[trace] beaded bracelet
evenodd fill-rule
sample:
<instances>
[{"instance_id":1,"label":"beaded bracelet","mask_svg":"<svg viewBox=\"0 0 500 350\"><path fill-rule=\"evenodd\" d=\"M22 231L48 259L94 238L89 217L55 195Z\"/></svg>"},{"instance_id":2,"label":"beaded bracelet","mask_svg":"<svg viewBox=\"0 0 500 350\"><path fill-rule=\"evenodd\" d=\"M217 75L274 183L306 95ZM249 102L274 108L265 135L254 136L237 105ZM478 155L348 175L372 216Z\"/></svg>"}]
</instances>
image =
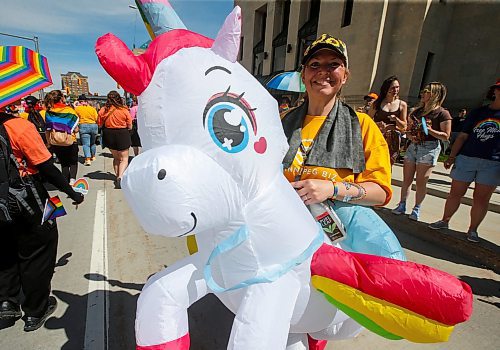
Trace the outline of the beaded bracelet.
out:
<instances>
[{"instance_id":1,"label":"beaded bracelet","mask_svg":"<svg viewBox=\"0 0 500 350\"><path fill-rule=\"evenodd\" d=\"M338 194L338 186L336 181L332 180L331 181L332 183L334 188L333 193L333 194L330 198L330 199L335 200Z\"/></svg>"}]
</instances>

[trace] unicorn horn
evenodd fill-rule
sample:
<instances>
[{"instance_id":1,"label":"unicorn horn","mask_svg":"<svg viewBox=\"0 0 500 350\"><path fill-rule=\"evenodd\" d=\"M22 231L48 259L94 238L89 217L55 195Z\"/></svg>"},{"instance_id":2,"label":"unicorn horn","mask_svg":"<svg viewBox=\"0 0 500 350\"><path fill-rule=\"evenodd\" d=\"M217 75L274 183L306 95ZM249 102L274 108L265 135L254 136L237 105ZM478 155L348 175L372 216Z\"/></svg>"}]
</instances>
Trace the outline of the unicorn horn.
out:
<instances>
[{"instance_id":1,"label":"unicorn horn","mask_svg":"<svg viewBox=\"0 0 500 350\"><path fill-rule=\"evenodd\" d=\"M142 18L150 35L152 40L162 33L167 32L173 29L186 29L186 27L177 14L171 5L168 0L134 0L140 12Z\"/></svg>"}]
</instances>

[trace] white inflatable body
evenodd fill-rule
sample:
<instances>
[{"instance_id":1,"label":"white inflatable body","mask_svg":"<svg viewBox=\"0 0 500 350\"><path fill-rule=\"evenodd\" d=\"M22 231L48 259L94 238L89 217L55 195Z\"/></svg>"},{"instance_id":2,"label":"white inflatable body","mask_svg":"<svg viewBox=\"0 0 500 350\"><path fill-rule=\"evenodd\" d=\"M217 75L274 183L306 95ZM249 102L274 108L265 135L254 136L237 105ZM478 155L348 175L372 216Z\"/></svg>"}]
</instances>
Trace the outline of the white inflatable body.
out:
<instances>
[{"instance_id":1,"label":"white inflatable body","mask_svg":"<svg viewBox=\"0 0 500 350\"><path fill-rule=\"evenodd\" d=\"M236 60L239 45L241 18L239 7L234 9L211 48L187 47L161 60L154 70L149 83L139 96L138 127L144 150L128 167L121 184L127 200L147 233L171 237L178 237L196 233L199 252L180 261L153 276L146 284L138 300L136 322L136 341L139 349L157 346L167 349L184 349L188 340L187 308L208 293L213 293L236 315L229 342L229 349L307 349L306 332L325 340L351 337L361 330L361 326L336 309L310 286L310 260L313 253L325 240L323 233L282 173L281 163L288 146L280 121L277 102ZM289 339L289 333L299 333Z\"/></svg>"},{"instance_id":2,"label":"white inflatable body","mask_svg":"<svg viewBox=\"0 0 500 350\"><path fill-rule=\"evenodd\" d=\"M326 236L283 175L281 162L288 148L279 117L277 103L268 93L236 60L239 47L241 22L240 8L236 7L226 20L215 41L185 30L174 30L157 36L143 55L137 57L115 36L108 34L97 40L96 52L106 71L127 90L139 96L138 126L144 152L132 161L122 179L122 187L127 200L142 226L148 233L170 237L182 237L196 233L199 251L159 272L148 280L138 300L136 319L137 350L162 350L189 349L188 307L208 293L213 293L236 315L227 348L242 350L269 349L305 350L309 348L307 334L316 339L342 339L355 336L363 328L353 318L374 332L389 339L406 339L417 342L447 341L454 324L467 320L472 311L472 295L470 287L452 276L425 266L387 258L405 259L399 244L388 227L367 208L340 206L335 210L354 232L345 248L350 251L360 250L384 256L350 253L328 245Z\"/></svg>"}]
</instances>

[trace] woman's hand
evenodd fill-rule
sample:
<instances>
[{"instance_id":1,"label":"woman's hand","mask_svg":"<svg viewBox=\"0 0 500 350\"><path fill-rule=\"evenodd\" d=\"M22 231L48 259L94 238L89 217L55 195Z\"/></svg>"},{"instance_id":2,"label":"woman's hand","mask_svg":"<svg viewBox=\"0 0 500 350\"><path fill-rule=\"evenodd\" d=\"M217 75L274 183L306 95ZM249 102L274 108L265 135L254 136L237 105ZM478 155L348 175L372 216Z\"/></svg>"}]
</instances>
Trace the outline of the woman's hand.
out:
<instances>
[{"instance_id":1,"label":"woman's hand","mask_svg":"<svg viewBox=\"0 0 500 350\"><path fill-rule=\"evenodd\" d=\"M450 168L455 162L455 157L450 156L444 163L444 166L446 170L450 169Z\"/></svg>"},{"instance_id":2,"label":"woman's hand","mask_svg":"<svg viewBox=\"0 0 500 350\"><path fill-rule=\"evenodd\" d=\"M382 133L384 133L386 130L387 124L383 122L376 122L377 125Z\"/></svg>"},{"instance_id":3,"label":"woman's hand","mask_svg":"<svg viewBox=\"0 0 500 350\"><path fill-rule=\"evenodd\" d=\"M328 180L312 179L308 179L290 183L296 190L301 199L303 200L304 204L308 205L322 202L328 199L333 195L334 188L332 182Z\"/></svg>"}]
</instances>

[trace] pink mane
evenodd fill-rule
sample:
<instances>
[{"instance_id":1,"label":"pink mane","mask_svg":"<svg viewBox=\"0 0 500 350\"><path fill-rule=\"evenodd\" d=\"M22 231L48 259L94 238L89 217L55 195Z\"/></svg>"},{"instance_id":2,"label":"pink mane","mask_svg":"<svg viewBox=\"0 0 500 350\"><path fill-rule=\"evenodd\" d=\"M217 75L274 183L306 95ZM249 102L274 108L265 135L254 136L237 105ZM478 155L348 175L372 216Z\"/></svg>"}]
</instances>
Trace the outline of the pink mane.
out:
<instances>
[{"instance_id":1,"label":"pink mane","mask_svg":"<svg viewBox=\"0 0 500 350\"><path fill-rule=\"evenodd\" d=\"M175 29L160 35L153 40L144 54L135 56L119 38L110 33L99 38L96 43L96 53L101 64L110 76L122 86L125 90L139 96L146 89L150 82L154 72L159 63L164 59L174 54L184 48L196 47L209 48L213 45L213 40L202 35L183 29Z\"/></svg>"}]
</instances>

